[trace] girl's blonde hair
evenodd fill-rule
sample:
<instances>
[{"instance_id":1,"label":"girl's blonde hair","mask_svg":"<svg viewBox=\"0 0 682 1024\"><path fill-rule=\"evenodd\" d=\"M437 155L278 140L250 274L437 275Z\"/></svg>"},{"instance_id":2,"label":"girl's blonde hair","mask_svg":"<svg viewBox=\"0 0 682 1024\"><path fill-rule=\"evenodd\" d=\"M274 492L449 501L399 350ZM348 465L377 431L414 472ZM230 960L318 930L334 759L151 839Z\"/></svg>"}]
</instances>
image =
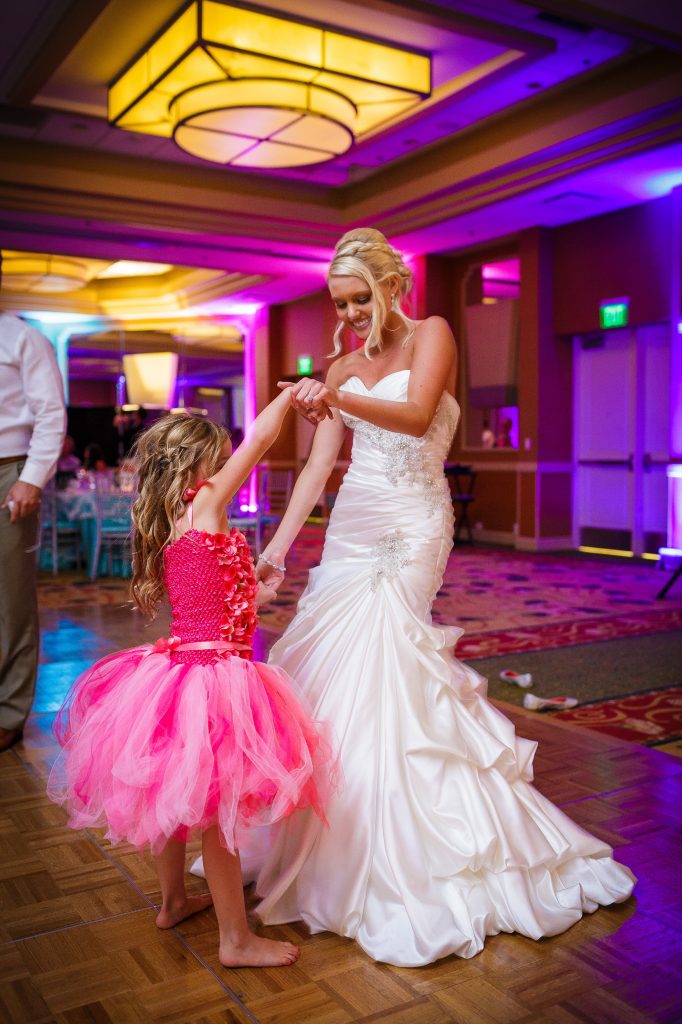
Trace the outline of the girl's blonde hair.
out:
<instances>
[{"instance_id":1,"label":"girl's blonde hair","mask_svg":"<svg viewBox=\"0 0 682 1024\"><path fill-rule=\"evenodd\" d=\"M336 245L335 253L328 270L327 279L336 276L350 276L359 278L367 284L373 299L373 312L371 329L364 345L365 356L371 359L373 354L382 350L382 334L390 311L395 312L407 328L408 333L402 344L407 344L416 327L415 321L408 317L401 308L400 301L412 288L413 274L404 263L402 255L390 245L386 238L379 230L367 227L354 229L344 234ZM396 301L389 311L379 286L394 278L399 282ZM334 334L334 354L338 355L342 350L343 321L339 321Z\"/></svg>"},{"instance_id":2,"label":"girl's blonde hair","mask_svg":"<svg viewBox=\"0 0 682 1024\"><path fill-rule=\"evenodd\" d=\"M187 487L197 482L197 476L202 467L205 476L210 477L217 471L223 447L228 435L224 428L205 418L183 414L165 416L140 435L132 454L138 466L139 493L132 509L133 533L133 574L131 584L132 598L144 614L153 619L164 596L163 551L172 538L174 525L184 512L183 496Z\"/></svg>"}]
</instances>

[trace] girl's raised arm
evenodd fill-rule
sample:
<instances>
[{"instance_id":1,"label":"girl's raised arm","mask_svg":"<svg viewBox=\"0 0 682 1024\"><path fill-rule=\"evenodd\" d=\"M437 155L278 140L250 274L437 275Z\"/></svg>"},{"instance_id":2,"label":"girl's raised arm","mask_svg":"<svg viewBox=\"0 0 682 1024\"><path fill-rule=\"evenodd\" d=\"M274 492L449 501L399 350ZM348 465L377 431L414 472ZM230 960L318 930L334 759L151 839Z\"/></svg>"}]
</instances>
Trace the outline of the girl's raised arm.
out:
<instances>
[{"instance_id":1,"label":"girl's raised arm","mask_svg":"<svg viewBox=\"0 0 682 1024\"><path fill-rule=\"evenodd\" d=\"M279 434L285 417L292 406L288 387L260 413L248 429L243 442L233 453L222 468L208 480L209 486L203 487L197 496L198 503L224 509L274 442Z\"/></svg>"}]
</instances>

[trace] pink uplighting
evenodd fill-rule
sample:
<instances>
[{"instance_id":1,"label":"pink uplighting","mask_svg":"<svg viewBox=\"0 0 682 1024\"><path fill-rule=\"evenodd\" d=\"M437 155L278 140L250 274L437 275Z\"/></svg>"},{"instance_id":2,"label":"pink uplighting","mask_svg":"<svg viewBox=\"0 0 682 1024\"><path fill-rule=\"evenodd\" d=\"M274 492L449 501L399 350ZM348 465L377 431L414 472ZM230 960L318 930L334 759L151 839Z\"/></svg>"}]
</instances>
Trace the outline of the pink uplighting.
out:
<instances>
[{"instance_id":1,"label":"pink uplighting","mask_svg":"<svg viewBox=\"0 0 682 1024\"><path fill-rule=\"evenodd\" d=\"M485 280L503 281L513 283L518 283L520 276L520 270L518 258L492 263L484 264L482 268L482 275Z\"/></svg>"},{"instance_id":2,"label":"pink uplighting","mask_svg":"<svg viewBox=\"0 0 682 1024\"><path fill-rule=\"evenodd\" d=\"M197 316L250 316L254 314L262 307L262 303L245 301L241 302L223 298L209 301L192 307L184 311L184 315Z\"/></svg>"},{"instance_id":3,"label":"pink uplighting","mask_svg":"<svg viewBox=\"0 0 682 1024\"><path fill-rule=\"evenodd\" d=\"M243 355L244 375L244 432L247 433L257 414L256 396L255 342L252 321L248 319L240 322L239 326L243 333L244 345ZM248 511L257 511L257 491L256 476L254 471L249 479L248 488Z\"/></svg>"}]
</instances>

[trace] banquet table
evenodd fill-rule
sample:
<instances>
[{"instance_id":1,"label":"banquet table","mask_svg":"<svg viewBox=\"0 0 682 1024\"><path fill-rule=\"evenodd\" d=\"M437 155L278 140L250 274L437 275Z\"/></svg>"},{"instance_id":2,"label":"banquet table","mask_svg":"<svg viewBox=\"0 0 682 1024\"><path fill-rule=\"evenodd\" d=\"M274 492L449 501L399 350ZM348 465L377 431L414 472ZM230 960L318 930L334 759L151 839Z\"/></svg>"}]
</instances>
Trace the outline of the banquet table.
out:
<instances>
[{"instance_id":1,"label":"banquet table","mask_svg":"<svg viewBox=\"0 0 682 1024\"><path fill-rule=\"evenodd\" d=\"M97 572L93 573L93 563L97 541L97 513L98 491L89 481L73 481L66 489L57 492L57 520L71 525L77 524L80 530L83 550L85 552L88 574L92 577L105 574L109 571L109 559L103 551L98 560ZM136 496L132 490L124 490L113 485L102 489L99 496L105 507L108 498L115 499L115 505L125 508L125 518L129 523L132 504ZM130 560L119 556L113 559L113 568L114 575L129 576L131 571Z\"/></svg>"}]
</instances>

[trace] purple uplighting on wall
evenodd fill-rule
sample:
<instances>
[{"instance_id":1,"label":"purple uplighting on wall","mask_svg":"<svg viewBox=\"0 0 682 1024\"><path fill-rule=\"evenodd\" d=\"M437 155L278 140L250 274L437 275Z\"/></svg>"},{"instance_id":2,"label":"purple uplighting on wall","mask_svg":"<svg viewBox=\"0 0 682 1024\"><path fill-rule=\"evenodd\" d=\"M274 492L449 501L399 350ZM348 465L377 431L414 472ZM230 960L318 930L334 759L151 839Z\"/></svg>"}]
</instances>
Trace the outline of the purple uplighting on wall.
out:
<instances>
[{"instance_id":1,"label":"purple uplighting on wall","mask_svg":"<svg viewBox=\"0 0 682 1024\"><path fill-rule=\"evenodd\" d=\"M682 170L678 169L671 169L671 170L651 175L646 181L645 186L646 191L653 197L668 195L672 190L682 185Z\"/></svg>"},{"instance_id":2,"label":"purple uplighting on wall","mask_svg":"<svg viewBox=\"0 0 682 1024\"><path fill-rule=\"evenodd\" d=\"M674 554L682 557L682 465L674 464L667 467L668 487L668 508L667 545L665 549L661 549L661 553Z\"/></svg>"}]
</instances>

